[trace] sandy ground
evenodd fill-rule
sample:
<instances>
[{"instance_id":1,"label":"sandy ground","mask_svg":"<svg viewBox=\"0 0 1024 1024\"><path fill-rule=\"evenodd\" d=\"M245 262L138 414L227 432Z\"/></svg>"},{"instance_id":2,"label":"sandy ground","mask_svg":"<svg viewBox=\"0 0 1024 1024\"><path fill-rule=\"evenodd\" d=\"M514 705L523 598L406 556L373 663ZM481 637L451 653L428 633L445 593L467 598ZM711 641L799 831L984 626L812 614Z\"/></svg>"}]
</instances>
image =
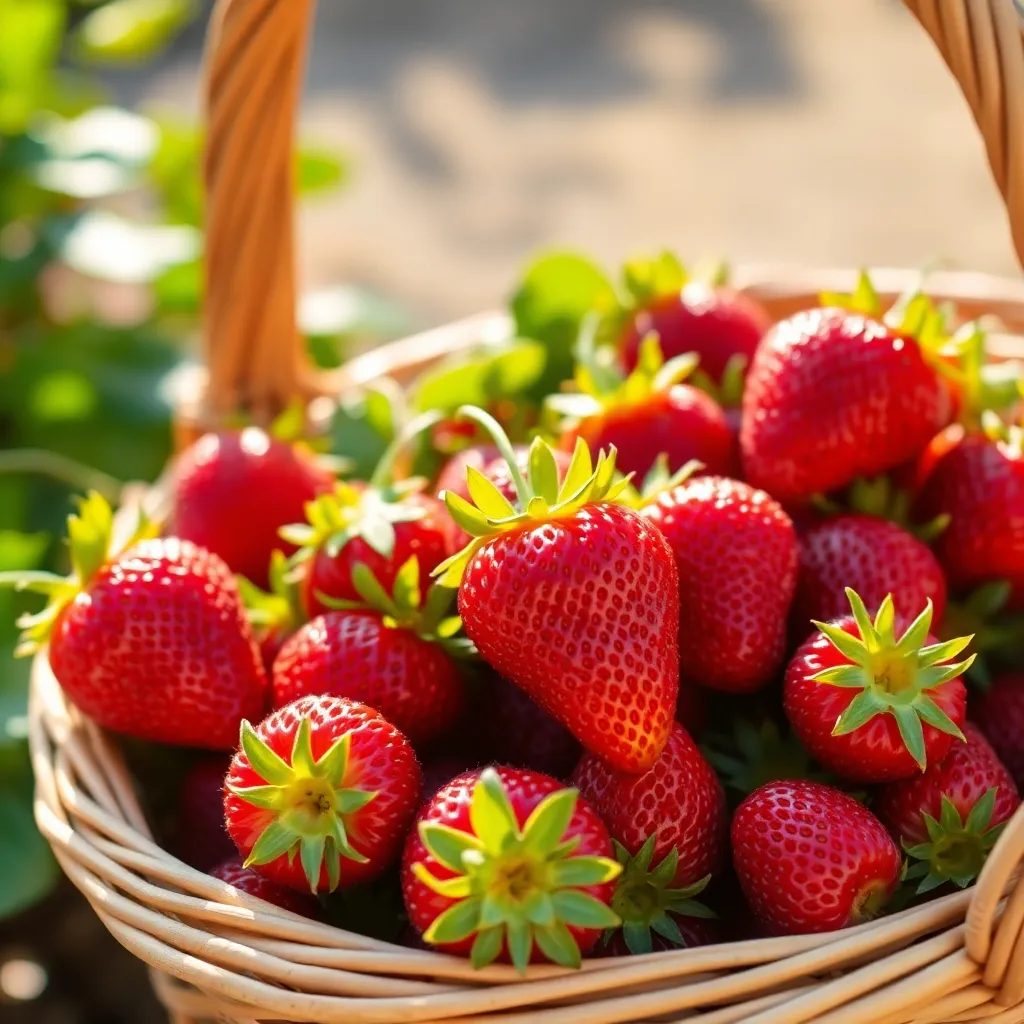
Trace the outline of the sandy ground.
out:
<instances>
[{"instance_id":1,"label":"sandy ground","mask_svg":"<svg viewBox=\"0 0 1024 1024\"><path fill-rule=\"evenodd\" d=\"M502 300L526 257L547 245L583 247L610 261L644 248L672 245L691 257L710 252L734 260L780 260L808 264L923 264L941 257L958 266L1009 273L1016 270L1000 204L966 107L926 35L895 0L321 0L302 120L307 136L349 150L357 168L350 190L305 208L301 223L304 278L309 284L353 280L395 295L425 323L467 313ZM146 79L123 78L122 86L138 104L194 106L198 37L189 37Z\"/></svg>"}]
</instances>

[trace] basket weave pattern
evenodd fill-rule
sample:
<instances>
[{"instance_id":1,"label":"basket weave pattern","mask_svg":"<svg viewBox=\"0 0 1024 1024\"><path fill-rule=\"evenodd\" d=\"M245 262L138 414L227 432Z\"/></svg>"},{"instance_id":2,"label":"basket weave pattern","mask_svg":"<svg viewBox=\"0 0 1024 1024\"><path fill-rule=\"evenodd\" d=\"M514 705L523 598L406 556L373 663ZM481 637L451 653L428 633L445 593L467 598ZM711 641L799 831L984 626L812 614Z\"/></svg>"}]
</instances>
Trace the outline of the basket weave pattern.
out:
<instances>
[{"instance_id":1,"label":"basket weave pattern","mask_svg":"<svg viewBox=\"0 0 1024 1024\"><path fill-rule=\"evenodd\" d=\"M535 965L524 979L502 964L475 971L463 960L392 945L297 917L184 865L155 844L116 743L66 701L42 653L34 662L29 734L37 783L36 818L63 868L116 938L151 967L157 992L178 1024L210 1020L375 1024L484 1020L515 1024L603 1024L660 1019L767 1024L928 1024L945 1021L1024 1022L1024 886L1015 884L1024 851L1024 808L1009 823L975 887L840 933L741 942L630 958L585 961L580 971ZM207 73L209 140L205 167L209 204L207 256L207 387L199 421L211 425L242 406L258 419L270 417L292 401L389 374L399 380L506 327L502 316L477 318L368 353L326 380L311 376L293 323L295 305L291 144L312 0L221 0L213 19ZM982 132L997 185L1006 199L1017 251L1024 263L1024 35L1011 0L907 0L959 82ZM995 312L1013 332L1024 333L1024 286L973 275L936 275L928 283L935 296L956 301L966 316ZM780 318L813 301L818 291L847 287L853 275L835 272L795 275L770 268L745 268L737 280ZM904 290L911 275L880 271L875 280L889 297Z\"/></svg>"}]
</instances>

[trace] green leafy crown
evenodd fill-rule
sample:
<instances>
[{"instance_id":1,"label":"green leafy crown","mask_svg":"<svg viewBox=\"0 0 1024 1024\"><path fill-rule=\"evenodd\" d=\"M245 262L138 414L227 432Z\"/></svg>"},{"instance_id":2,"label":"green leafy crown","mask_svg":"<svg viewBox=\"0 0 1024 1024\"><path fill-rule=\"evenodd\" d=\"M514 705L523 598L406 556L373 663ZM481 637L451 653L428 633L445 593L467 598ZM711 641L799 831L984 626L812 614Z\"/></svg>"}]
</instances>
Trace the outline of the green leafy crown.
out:
<instances>
[{"instance_id":1,"label":"green leafy crown","mask_svg":"<svg viewBox=\"0 0 1024 1024\"><path fill-rule=\"evenodd\" d=\"M637 257L626 262L622 269L622 287L629 306L642 307L668 295L677 294L690 282L699 282L715 288L728 284L729 268L724 262L716 260L702 260L690 271L672 251L664 250L653 257Z\"/></svg>"},{"instance_id":2,"label":"green leafy crown","mask_svg":"<svg viewBox=\"0 0 1024 1024\"><path fill-rule=\"evenodd\" d=\"M307 620L301 599L300 588L286 556L278 549L272 553L269 571L270 591L264 591L241 574L236 577L250 623L257 628L277 630L290 634Z\"/></svg>"},{"instance_id":3,"label":"green leafy crown","mask_svg":"<svg viewBox=\"0 0 1024 1024\"><path fill-rule=\"evenodd\" d=\"M439 880L419 861L411 867L416 878L433 892L454 902L431 923L423 937L430 944L452 944L474 937L470 957L474 968L491 964L506 947L516 969L525 973L535 944L550 961L566 967L580 967L581 954L569 927L601 929L618 927L620 918L605 904L583 889L616 879L622 867L611 858L577 855L580 837L566 839L579 794L570 788L546 796L521 828L499 775L492 769L484 769L475 785L469 809L471 833L440 823L421 821L417 830L430 856L455 876Z\"/></svg>"}]
</instances>

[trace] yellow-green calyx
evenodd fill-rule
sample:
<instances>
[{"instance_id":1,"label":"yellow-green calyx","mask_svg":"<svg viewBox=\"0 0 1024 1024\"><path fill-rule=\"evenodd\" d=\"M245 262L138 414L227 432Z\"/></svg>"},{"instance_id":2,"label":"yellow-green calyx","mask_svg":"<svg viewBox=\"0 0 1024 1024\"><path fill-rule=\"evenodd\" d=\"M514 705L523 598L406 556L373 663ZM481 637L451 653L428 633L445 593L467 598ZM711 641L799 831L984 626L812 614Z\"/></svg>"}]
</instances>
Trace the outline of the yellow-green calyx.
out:
<instances>
[{"instance_id":1,"label":"yellow-green calyx","mask_svg":"<svg viewBox=\"0 0 1024 1024\"><path fill-rule=\"evenodd\" d=\"M312 892L318 892L322 869L326 867L330 890L334 891L339 884L341 857L364 864L368 859L351 845L346 832L346 819L370 803L378 794L344 785L349 768L350 733L341 737L316 761L312 754L310 720L302 719L294 738L289 765L263 741L246 720L241 725L241 746L255 773L265 781L265 785L253 787L227 787L236 797L273 815L258 838L245 862L246 867L270 863L283 855L292 860L297 853Z\"/></svg>"},{"instance_id":2,"label":"yellow-green calyx","mask_svg":"<svg viewBox=\"0 0 1024 1024\"><path fill-rule=\"evenodd\" d=\"M110 503L96 491L90 491L86 497L78 499L78 512L68 517L68 544L71 572L66 576L40 571L13 571L0 573L0 585L42 594L48 598L47 605L39 613L22 616L17 623L22 630L21 640L15 652L19 657L34 654L47 640L61 612L87 586L90 579L117 553L113 549L114 515ZM159 535L159 524L150 519L140 507L136 528L119 549L124 550L138 542Z\"/></svg>"},{"instance_id":3,"label":"yellow-green calyx","mask_svg":"<svg viewBox=\"0 0 1024 1024\"><path fill-rule=\"evenodd\" d=\"M660 496L687 482L690 478L704 469L705 465L698 460L690 460L674 472L670 471L667 454L663 452L658 455L639 488L634 487L631 479L623 491L621 503L638 509L655 503Z\"/></svg>"},{"instance_id":4,"label":"yellow-green calyx","mask_svg":"<svg viewBox=\"0 0 1024 1024\"><path fill-rule=\"evenodd\" d=\"M687 887L670 888L678 867L678 850L674 847L665 855L657 867L651 868L656 836L652 833L634 857L619 841L613 840L617 861L624 868L616 886L611 905L622 922L623 937L629 952L637 955L652 952L652 931L677 946L684 947L686 942L672 915L708 918L716 916L711 910L693 898L701 893L710 881L710 875ZM613 929L606 933L606 939L615 933Z\"/></svg>"},{"instance_id":5,"label":"yellow-green calyx","mask_svg":"<svg viewBox=\"0 0 1024 1024\"><path fill-rule=\"evenodd\" d=\"M665 250L655 256L634 258L625 263L622 270L622 286L631 305L638 308L649 304L660 298L679 293L688 283L695 282L719 288L727 283L729 275L728 266L719 260L705 260L698 263L691 272L672 251Z\"/></svg>"},{"instance_id":6,"label":"yellow-green calyx","mask_svg":"<svg viewBox=\"0 0 1024 1024\"><path fill-rule=\"evenodd\" d=\"M931 601L897 640L894 633L895 611L891 594L886 597L872 622L861 597L849 587L845 589L861 637L855 637L837 625L813 621L815 625L850 663L826 669L810 677L816 682L859 690L832 730L834 736L851 734L881 713L893 715L905 747L923 772L927 766L922 722L963 741L963 733L930 696L930 691L962 675L973 664L974 654L957 663L947 663L966 649L974 637L966 636L926 646L934 611Z\"/></svg>"},{"instance_id":7,"label":"yellow-green calyx","mask_svg":"<svg viewBox=\"0 0 1024 1024\"><path fill-rule=\"evenodd\" d=\"M926 812L921 813L928 835L927 842L914 845L904 844L905 853L916 861L906 872L907 879L920 878L917 893L925 893L948 881L952 882L960 888L965 888L978 876L989 853L1002 833L1006 823L990 825L999 787L991 787L977 802L970 811L965 822L947 795L942 794L940 816L938 822Z\"/></svg>"},{"instance_id":8,"label":"yellow-green calyx","mask_svg":"<svg viewBox=\"0 0 1024 1024\"><path fill-rule=\"evenodd\" d=\"M291 633L306 621L298 583L290 569L289 560L279 549L272 552L269 570L270 590L265 592L241 574L236 577L250 623L257 628L279 630L283 633Z\"/></svg>"},{"instance_id":9,"label":"yellow-green calyx","mask_svg":"<svg viewBox=\"0 0 1024 1024\"><path fill-rule=\"evenodd\" d=\"M444 492L444 501L455 522L474 539L463 550L440 564L433 573L444 587L457 587L473 554L488 539L502 533L572 515L586 504L617 502L628 487L629 478L615 478L615 449L600 452L595 467L589 448L582 439L578 440L570 463L561 481L553 449L538 436L529 449L527 478L521 472L509 439L499 425L484 411L475 407L462 407L458 415L474 420L488 431L506 462L517 492L517 501L513 504L481 473L473 467L467 467L467 481L472 503L451 492Z\"/></svg>"},{"instance_id":10,"label":"yellow-green calyx","mask_svg":"<svg viewBox=\"0 0 1024 1024\"><path fill-rule=\"evenodd\" d=\"M438 644L454 657L473 657L477 650L468 638L460 634L463 620L457 615L449 615L454 594L453 589L436 584L429 587L424 598L421 587L419 560L414 554L399 569L396 575L392 593L388 594L365 563L357 563L352 569L352 584L362 600L357 601L336 599L319 591L316 596L326 607L338 610L373 610L382 616L384 624L389 628L408 629L427 641Z\"/></svg>"},{"instance_id":11,"label":"yellow-green calyx","mask_svg":"<svg viewBox=\"0 0 1024 1024\"><path fill-rule=\"evenodd\" d=\"M431 944L459 943L475 935L470 956L474 968L488 965L507 947L512 962L521 973L529 965L534 942L548 960L566 967L580 966L580 950L568 927L603 929L617 927L620 919L609 907L583 889L611 881L621 873L621 866L610 858L574 855L580 838L564 839L576 807L578 793L570 788L548 795L532 812L521 828L499 776L493 769L485 769L475 785L469 810L472 834L439 823L420 822L419 836L432 857L455 876L438 880L421 861L412 865L417 880L439 895L456 901L435 919L422 938Z\"/></svg>"}]
</instances>

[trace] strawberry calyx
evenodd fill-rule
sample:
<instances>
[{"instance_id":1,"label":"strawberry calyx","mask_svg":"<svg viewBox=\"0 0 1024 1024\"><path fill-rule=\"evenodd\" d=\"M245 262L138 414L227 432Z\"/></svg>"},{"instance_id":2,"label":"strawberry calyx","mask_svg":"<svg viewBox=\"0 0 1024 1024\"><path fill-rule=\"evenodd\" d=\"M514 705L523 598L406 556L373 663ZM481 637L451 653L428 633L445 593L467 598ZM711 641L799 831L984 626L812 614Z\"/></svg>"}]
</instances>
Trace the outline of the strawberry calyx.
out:
<instances>
[{"instance_id":1,"label":"strawberry calyx","mask_svg":"<svg viewBox=\"0 0 1024 1024\"><path fill-rule=\"evenodd\" d=\"M236 577L248 620L255 627L284 635L292 633L302 625L307 619L301 600L301 590L290 568L289 559L278 549L272 552L268 575L270 588L267 592L258 587L242 574Z\"/></svg>"},{"instance_id":2,"label":"strawberry calyx","mask_svg":"<svg viewBox=\"0 0 1024 1024\"><path fill-rule=\"evenodd\" d=\"M872 622L861 597L849 587L845 590L860 634L859 639L834 623L812 622L847 660L848 664L827 668L811 676L811 680L823 684L859 690L835 724L831 735L839 736L851 734L881 713L893 715L905 748L923 772L927 764L922 722L963 741L963 733L930 696L930 691L962 675L974 661L974 654L957 663L948 663L964 651L974 637L964 636L925 646L934 616L931 600L897 640L894 632L895 610L891 594L886 596Z\"/></svg>"},{"instance_id":3,"label":"strawberry calyx","mask_svg":"<svg viewBox=\"0 0 1024 1024\"><path fill-rule=\"evenodd\" d=\"M711 876L706 876L690 886L677 888L670 887L678 867L679 851L672 847L656 867L651 867L656 837L652 833L634 856L621 843L613 839L616 860L622 868L611 903L612 910L621 920L623 938L630 953L637 955L653 952L652 931L678 947L685 947L687 943L672 915L706 918L716 917L713 911L694 899L708 886ZM608 941L617 929L611 928L605 932L604 941Z\"/></svg>"},{"instance_id":4,"label":"strawberry calyx","mask_svg":"<svg viewBox=\"0 0 1024 1024\"><path fill-rule=\"evenodd\" d=\"M994 657L999 660L1001 656L1013 656L1024 644L1024 614L1005 610L1014 587L1008 579L986 581L960 601L948 601L939 636L946 639L959 635L973 634L976 659L966 671L967 678L981 690L987 689L991 682L990 660Z\"/></svg>"},{"instance_id":5,"label":"strawberry calyx","mask_svg":"<svg viewBox=\"0 0 1024 1024\"><path fill-rule=\"evenodd\" d=\"M620 920L610 907L583 889L614 880L623 870L617 862L606 857L576 855L580 837L565 839L579 796L575 789L564 789L549 795L535 807L521 828L500 778L493 769L484 769L474 787L469 812L472 833L434 822L420 821L418 834L432 858L454 875L444 879L436 878L421 861L411 866L417 880L436 894L455 901L433 921L422 937L427 943L443 945L461 942L475 936L469 957L475 969L488 965L507 947L513 965L522 974L529 964L534 942L548 959L561 966L579 968L582 955L569 927L593 929L617 928Z\"/></svg>"},{"instance_id":6,"label":"strawberry calyx","mask_svg":"<svg viewBox=\"0 0 1024 1024\"><path fill-rule=\"evenodd\" d=\"M1015 423L1011 424L1005 423L994 410L988 409L981 414L980 421L982 430L988 439L1005 450L1016 458L1024 457L1024 426Z\"/></svg>"},{"instance_id":7,"label":"strawberry calyx","mask_svg":"<svg viewBox=\"0 0 1024 1024\"><path fill-rule=\"evenodd\" d=\"M346 827L347 820L376 798L377 793L353 787L349 778L351 733L340 736L319 759L314 759L311 746L311 726L309 718L303 718L296 732L288 764L261 739L247 720L242 722L240 743L254 772L265 781L264 785L252 787L227 787L235 796L255 807L272 813L272 818L258 837L244 863L246 868L269 863L282 856L293 859L297 853L312 892L318 891L322 869L326 867L331 892L336 889L340 880L340 861L342 857L361 863L368 859L350 844Z\"/></svg>"},{"instance_id":8,"label":"strawberry calyx","mask_svg":"<svg viewBox=\"0 0 1024 1024\"><path fill-rule=\"evenodd\" d=\"M384 625L389 628L408 629L424 640L439 645L454 657L474 657L477 649L467 637L458 635L463 627L459 615L449 615L455 591L439 584L429 586L424 597L421 585L419 559L413 554L397 571L391 595L387 592L365 563L357 563L352 569L352 583L361 601L335 599L319 591L316 596L323 605L333 610L371 610L381 615Z\"/></svg>"},{"instance_id":9,"label":"strawberry calyx","mask_svg":"<svg viewBox=\"0 0 1024 1024\"><path fill-rule=\"evenodd\" d=\"M677 255L667 249L653 257L639 257L627 261L622 268L622 288L629 306L637 309L664 297L679 293L688 283L697 282L712 287L721 287L728 283L729 273L728 265L718 260L702 260L691 272L679 259Z\"/></svg>"},{"instance_id":10,"label":"strawberry calyx","mask_svg":"<svg viewBox=\"0 0 1024 1024\"><path fill-rule=\"evenodd\" d=\"M93 576L116 555L144 539L155 537L159 534L159 524L148 517L140 505L135 529L123 542L115 545L113 508L98 491L91 491L83 498L77 499L78 511L68 516L68 546L71 570L67 576L41 571L15 571L0 572L0 585L41 594L47 597L47 604L40 612L21 616L16 624L23 631L15 653L19 657L33 655L48 639L61 613L88 585Z\"/></svg>"},{"instance_id":11,"label":"strawberry calyx","mask_svg":"<svg viewBox=\"0 0 1024 1024\"><path fill-rule=\"evenodd\" d=\"M1006 823L991 825L998 789L997 785L987 790L971 809L965 821L946 794L942 794L939 821L923 810L921 816L928 834L928 841L913 845L903 843L905 853L918 862L909 866L905 876L909 879L921 879L916 890L918 894L926 893L947 882L951 882L962 889L968 886L979 874L989 853L1001 835Z\"/></svg>"},{"instance_id":12,"label":"strawberry calyx","mask_svg":"<svg viewBox=\"0 0 1024 1024\"><path fill-rule=\"evenodd\" d=\"M674 472L670 470L667 453L661 452L656 458L651 468L646 475L639 488L634 487L631 480L623 492L623 502L638 509L655 503L661 494L671 491L688 481L691 477L705 469L705 464L695 459L689 461Z\"/></svg>"},{"instance_id":13,"label":"strawberry calyx","mask_svg":"<svg viewBox=\"0 0 1024 1024\"><path fill-rule=\"evenodd\" d=\"M855 479L845 492L838 496L814 495L810 501L815 509L826 516L835 516L849 513L862 514L891 522L924 543L932 544L948 526L951 520L950 514L942 513L923 523L914 521L911 516L912 492L897 485L888 473L869 478L863 477Z\"/></svg>"},{"instance_id":14,"label":"strawberry calyx","mask_svg":"<svg viewBox=\"0 0 1024 1024\"><path fill-rule=\"evenodd\" d=\"M587 443L578 438L569 466L561 477L553 449L539 437L534 439L528 453L528 481L520 470L511 442L497 422L481 409L468 405L459 409L459 415L477 422L487 430L507 465L516 490L516 503L510 502L487 477L471 466L467 467L467 481L472 503L449 491L443 492L442 497L453 519L472 539L464 549L444 561L432 571L443 587L458 587L466 567L478 548L489 539L501 533L571 516L584 505L598 503L630 504L623 496L629 484L629 477L615 479L615 448L600 452L595 466Z\"/></svg>"}]
</instances>

